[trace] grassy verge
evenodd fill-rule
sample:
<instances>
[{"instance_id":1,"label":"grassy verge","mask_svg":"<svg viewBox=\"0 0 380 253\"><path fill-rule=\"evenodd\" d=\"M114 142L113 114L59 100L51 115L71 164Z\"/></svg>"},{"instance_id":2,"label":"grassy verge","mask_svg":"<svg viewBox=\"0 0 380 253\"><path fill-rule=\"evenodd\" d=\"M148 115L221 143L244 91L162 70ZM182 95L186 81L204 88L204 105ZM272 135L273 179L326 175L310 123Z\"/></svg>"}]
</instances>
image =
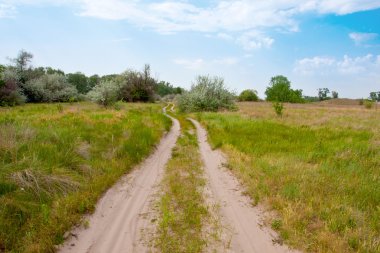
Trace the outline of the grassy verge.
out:
<instances>
[{"instance_id":1,"label":"grassy verge","mask_svg":"<svg viewBox=\"0 0 380 253\"><path fill-rule=\"evenodd\" d=\"M203 232L205 221L209 215L203 197L203 187L205 183L202 172L202 167L195 130L191 123L179 116L182 130L182 134L179 138L176 146L173 151L172 157L167 166L162 186L163 193L160 202L160 211L159 225L156 243L157 248L162 252L201 252L206 244L206 239Z\"/></svg>"},{"instance_id":2,"label":"grassy verge","mask_svg":"<svg viewBox=\"0 0 380 253\"><path fill-rule=\"evenodd\" d=\"M358 123L356 128L344 125L337 127L336 122L325 114L326 125L315 119L316 124L307 123L300 115L297 123L297 113L308 111L308 117L328 111L328 107L316 111L306 108L287 108L288 114L283 119L269 118L268 114L274 115L271 108L266 114L256 111L253 106L248 113L256 117L246 117L247 112L233 113L220 114L212 113L198 114L199 119L207 128L212 146L219 147L228 155L231 169L238 175L247 188L248 193L256 203L262 203L274 210L276 214L270 221L271 226L278 231L285 242L309 252L380 252L380 149L376 144L378 129L373 122L376 118ZM346 118L350 126L349 113L356 113L356 110L343 112L339 109L339 115L333 114L338 119ZM258 110L265 111L260 106Z\"/></svg>"},{"instance_id":3,"label":"grassy verge","mask_svg":"<svg viewBox=\"0 0 380 253\"><path fill-rule=\"evenodd\" d=\"M89 103L71 104L30 105L0 110L0 252L54 252L54 245L62 242L65 231L78 222L83 214L92 211L99 196L120 177L149 154L164 132L170 128L171 122L161 114L159 105L120 104L114 109L105 109Z\"/></svg>"}]
</instances>

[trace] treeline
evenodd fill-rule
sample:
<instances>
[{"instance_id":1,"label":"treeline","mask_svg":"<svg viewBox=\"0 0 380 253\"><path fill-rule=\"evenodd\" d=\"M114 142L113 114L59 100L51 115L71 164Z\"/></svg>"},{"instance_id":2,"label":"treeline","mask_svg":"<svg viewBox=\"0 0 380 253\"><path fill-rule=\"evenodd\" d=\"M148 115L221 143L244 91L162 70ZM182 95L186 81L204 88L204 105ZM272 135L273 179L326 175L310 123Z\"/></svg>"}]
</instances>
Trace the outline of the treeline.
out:
<instances>
[{"instance_id":1,"label":"treeline","mask_svg":"<svg viewBox=\"0 0 380 253\"><path fill-rule=\"evenodd\" d=\"M173 87L170 83L163 81L160 82L151 76L149 65L145 65L142 71L128 70L120 74L116 74L100 76L98 75L87 76L80 72L66 74L61 70L48 67L38 67L34 68L31 64L33 57L31 53L21 50L16 58L10 60L12 64L5 66L0 64L0 106L10 106L22 104L26 102L36 103L43 102L72 102L90 99L106 106L120 100L128 102L146 102L159 100L166 96L180 94L184 91L179 87Z\"/></svg>"}]
</instances>

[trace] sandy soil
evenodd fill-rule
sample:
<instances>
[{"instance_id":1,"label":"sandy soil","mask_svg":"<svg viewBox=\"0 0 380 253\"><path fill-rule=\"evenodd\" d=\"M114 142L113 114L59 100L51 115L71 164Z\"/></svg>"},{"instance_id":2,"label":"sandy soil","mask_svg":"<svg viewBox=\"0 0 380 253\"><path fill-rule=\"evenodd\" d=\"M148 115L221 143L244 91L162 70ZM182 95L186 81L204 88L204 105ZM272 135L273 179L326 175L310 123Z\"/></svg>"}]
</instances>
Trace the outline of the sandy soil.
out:
<instances>
[{"instance_id":1,"label":"sandy soil","mask_svg":"<svg viewBox=\"0 0 380 253\"><path fill-rule=\"evenodd\" d=\"M261 228L263 214L260 209L251 205L252 202L249 197L243 195L242 188L236 178L226 169L221 166L226 161L219 151L213 151L207 141L207 133L197 121L191 120L196 127L200 151L205 168L205 173L209 182L208 186L213 198L219 202L221 223L224 230L221 234L223 238L230 240L227 245L223 242L225 249L222 251L229 252L273 253L282 252L295 252L284 246L272 243L276 240L276 233L268 228Z\"/></svg>"},{"instance_id":2,"label":"sandy soil","mask_svg":"<svg viewBox=\"0 0 380 253\"><path fill-rule=\"evenodd\" d=\"M83 227L79 227L70 232L70 238L60 247L59 252L65 253L70 252L80 253L89 252L94 253L99 252L103 253L122 252L144 252L149 251L142 238L143 236L142 231L145 227L150 226L151 221L144 218L149 210L150 200L154 195L158 185L161 181L165 165L170 158L172 150L180 133L180 126L178 121L172 118L173 122L172 130L163 138L154 153L142 163L139 167L134 169L131 173L123 177L117 184L107 191L97 204L95 212L87 218L89 226L87 229Z\"/></svg>"}]
</instances>

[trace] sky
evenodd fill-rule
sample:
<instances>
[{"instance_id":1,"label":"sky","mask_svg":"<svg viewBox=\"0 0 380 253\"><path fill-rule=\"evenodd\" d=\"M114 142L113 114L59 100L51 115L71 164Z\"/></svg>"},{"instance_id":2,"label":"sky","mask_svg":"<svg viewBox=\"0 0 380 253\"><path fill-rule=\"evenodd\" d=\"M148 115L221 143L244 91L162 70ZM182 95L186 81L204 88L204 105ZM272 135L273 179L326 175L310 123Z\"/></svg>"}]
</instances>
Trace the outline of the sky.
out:
<instances>
[{"instance_id":1,"label":"sky","mask_svg":"<svg viewBox=\"0 0 380 253\"><path fill-rule=\"evenodd\" d=\"M159 0L0 0L0 64L9 64L9 58L14 58L22 48L33 54L33 66L49 66L63 70L67 73L80 71L87 75L120 73L127 69L142 69L145 64L150 64L153 77L189 89L197 75L222 76L225 80L226 86L237 93L245 89L256 89L262 98L272 76L284 75L292 82L292 88L302 89L304 95L316 96L318 87L337 91L340 97L355 98L366 98L371 91L380 91L380 0L188 0L169 1Z\"/></svg>"}]
</instances>

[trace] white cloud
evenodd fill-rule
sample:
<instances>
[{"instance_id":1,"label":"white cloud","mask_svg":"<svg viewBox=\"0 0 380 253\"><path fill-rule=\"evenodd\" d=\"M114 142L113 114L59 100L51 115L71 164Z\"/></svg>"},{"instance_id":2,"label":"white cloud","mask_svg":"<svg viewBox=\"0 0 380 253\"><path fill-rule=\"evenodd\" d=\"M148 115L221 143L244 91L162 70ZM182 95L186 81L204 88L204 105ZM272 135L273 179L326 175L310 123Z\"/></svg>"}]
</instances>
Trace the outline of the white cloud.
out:
<instances>
[{"instance_id":1,"label":"white cloud","mask_svg":"<svg viewBox=\"0 0 380 253\"><path fill-rule=\"evenodd\" d=\"M350 75L361 74L372 75L378 73L380 70L380 55L374 57L371 53L367 55L358 57L350 57L346 55L343 56L343 59L339 60L331 57L324 57L318 56L311 58L306 58L299 60L297 60L294 68L294 72L304 75L329 75L337 73L343 75Z\"/></svg>"},{"instance_id":2,"label":"white cloud","mask_svg":"<svg viewBox=\"0 0 380 253\"><path fill-rule=\"evenodd\" d=\"M239 59L234 57L227 57L225 58L221 58L213 60L207 60L207 61L201 58L195 59L176 59L172 61L176 64L180 65L187 69L196 70L203 69L201 68L211 67L216 65L223 66L229 66L236 65L239 61Z\"/></svg>"},{"instance_id":3,"label":"white cloud","mask_svg":"<svg viewBox=\"0 0 380 253\"><path fill-rule=\"evenodd\" d=\"M270 48L274 42L274 39L271 38L259 32L253 31L245 33L243 35L238 38L236 42L240 45L246 50L260 49L263 48Z\"/></svg>"},{"instance_id":4,"label":"white cloud","mask_svg":"<svg viewBox=\"0 0 380 253\"><path fill-rule=\"evenodd\" d=\"M4 3L0 3L0 18L6 18L13 17L16 11L16 8L12 5Z\"/></svg>"},{"instance_id":5,"label":"white cloud","mask_svg":"<svg viewBox=\"0 0 380 253\"><path fill-rule=\"evenodd\" d=\"M214 60L213 63L216 64L228 66L235 65L240 61L236 58L232 57L227 57L229 58L225 58Z\"/></svg>"},{"instance_id":6,"label":"white cloud","mask_svg":"<svg viewBox=\"0 0 380 253\"><path fill-rule=\"evenodd\" d=\"M374 33L360 33L352 32L354 33L350 33L349 36L354 42L356 45L360 45L364 43L368 42L378 37L378 34Z\"/></svg>"}]
</instances>

